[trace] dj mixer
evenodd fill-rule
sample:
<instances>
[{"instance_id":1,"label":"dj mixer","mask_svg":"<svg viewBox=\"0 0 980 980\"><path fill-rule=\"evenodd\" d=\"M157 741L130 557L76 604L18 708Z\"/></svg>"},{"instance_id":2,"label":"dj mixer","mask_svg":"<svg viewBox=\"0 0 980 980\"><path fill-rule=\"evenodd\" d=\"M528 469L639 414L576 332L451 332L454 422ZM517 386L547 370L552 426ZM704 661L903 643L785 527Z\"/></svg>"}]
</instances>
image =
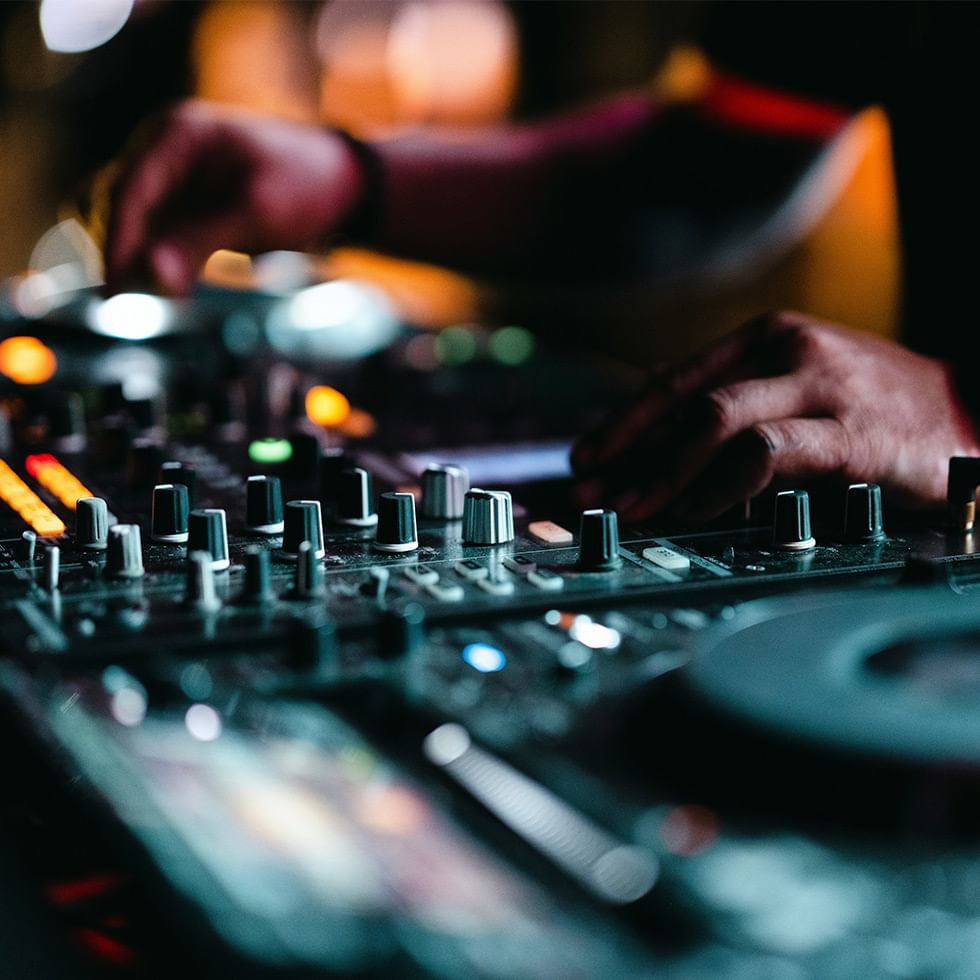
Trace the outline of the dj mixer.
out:
<instances>
[{"instance_id":1,"label":"dj mixer","mask_svg":"<svg viewBox=\"0 0 980 980\"><path fill-rule=\"evenodd\" d=\"M78 975L150 975L526 977L980 977L980 608L972 526L978 461L951 461L950 515L912 520L893 511L877 486L859 485L811 499L805 488L786 490L711 528L625 527L611 510L574 511L566 482L526 479L553 443L502 441L491 450L452 440L439 453L347 439L288 412L272 427L252 408L179 414L103 389L101 404L80 381L77 393L7 388L0 437L0 677L8 793L30 799L46 845L23 843L25 855L56 850L72 866L126 883L123 904L141 941L117 943L118 910L100 919L102 953L123 950L110 965L89 962ZM35 871L43 883L55 878L50 853Z\"/></svg>"}]
</instances>

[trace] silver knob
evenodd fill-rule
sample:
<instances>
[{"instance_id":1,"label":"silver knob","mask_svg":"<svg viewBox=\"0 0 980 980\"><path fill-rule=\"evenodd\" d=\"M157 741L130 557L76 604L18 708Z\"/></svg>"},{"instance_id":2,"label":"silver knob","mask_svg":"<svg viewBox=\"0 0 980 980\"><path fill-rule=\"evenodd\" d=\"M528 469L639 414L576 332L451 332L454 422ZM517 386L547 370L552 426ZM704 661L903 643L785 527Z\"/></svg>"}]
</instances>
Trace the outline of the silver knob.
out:
<instances>
[{"instance_id":1,"label":"silver knob","mask_svg":"<svg viewBox=\"0 0 980 980\"><path fill-rule=\"evenodd\" d=\"M513 540L515 534L514 530L512 501L510 493L505 491L489 491L481 489L472 489L465 494L463 517L463 544L488 545L497 545Z\"/></svg>"},{"instance_id":2,"label":"silver knob","mask_svg":"<svg viewBox=\"0 0 980 980\"><path fill-rule=\"evenodd\" d=\"M106 500L96 497L85 497L76 501L76 543L78 547L95 550L105 550L107 546L108 522L108 513Z\"/></svg>"},{"instance_id":3,"label":"silver knob","mask_svg":"<svg viewBox=\"0 0 980 980\"><path fill-rule=\"evenodd\" d=\"M108 537L107 572L114 577L131 578L144 576L140 527L135 524L117 524L111 528Z\"/></svg>"},{"instance_id":4,"label":"silver knob","mask_svg":"<svg viewBox=\"0 0 980 980\"><path fill-rule=\"evenodd\" d=\"M463 516L465 495L469 487L469 475L465 468L451 464L432 464L422 473L422 517L446 520L458 520Z\"/></svg>"}]
</instances>

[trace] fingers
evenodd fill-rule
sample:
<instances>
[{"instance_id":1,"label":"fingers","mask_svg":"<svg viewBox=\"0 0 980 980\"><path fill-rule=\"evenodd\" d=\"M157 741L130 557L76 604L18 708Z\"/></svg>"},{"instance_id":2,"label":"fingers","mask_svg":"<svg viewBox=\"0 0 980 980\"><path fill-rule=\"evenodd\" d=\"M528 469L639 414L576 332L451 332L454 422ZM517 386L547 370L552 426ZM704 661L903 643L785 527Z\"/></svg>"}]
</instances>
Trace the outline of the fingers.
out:
<instances>
[{"instance_id":1,"label":"fingers","mask_svg":"<svg viewBox=\"0 0 980 980\"><path fill-rule=\"evenodd\" d=\"M680 496L705 468L725 444L740 432L764 421L819 413L820 407L805 377L798 375L785 376L739 382L712 390L689 401L683 413L676 414L668 432L651 434L622 459L606 485L597 487L598 496L604 496L619 483L631 488L613 500L624 519L645 520Z\"/></svg>"}]
</instances>

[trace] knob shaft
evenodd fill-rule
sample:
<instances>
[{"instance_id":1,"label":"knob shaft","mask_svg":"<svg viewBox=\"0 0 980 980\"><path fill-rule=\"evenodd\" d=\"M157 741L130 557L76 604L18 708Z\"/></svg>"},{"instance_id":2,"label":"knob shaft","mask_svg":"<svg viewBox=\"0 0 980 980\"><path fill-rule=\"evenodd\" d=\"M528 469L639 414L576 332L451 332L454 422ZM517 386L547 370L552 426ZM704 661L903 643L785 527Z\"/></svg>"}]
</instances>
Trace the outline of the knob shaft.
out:
<instances>
[{"instance_id":1,"label":"knob shaft","mask_svg":"<svg viewBox=\"0 0 980 980\"><path fill-rule=\"evenodd\" d=\"M294 500L286 503L284 511L284 527L283 556L295 560L299 554L300 545L305 541L311 544L315 559L322 559L325 555L323 527L320 502L316 500Z\"/></svg>"},{"instance_id":2,"label":"knob shaft","mask_svg":"<svg viewBox=\"0 0 980 980\"><path fill-rule=\"evenodd\" d=\"M775 504L774 529L774 546L784 550L799 551L812 549L816 545L811 531L809 497L808 493L802 490L788 490L777 493Z\"/></svg>"},{"instance_id":3,"label":"knob shaft","mask_svg":"<svg viewBox=\"0 0 980 980\"><path fill-rule=\"evenodd\" d=\"M844 540L855 543L879 541L885 537L883 522L881 488L876 484L863 483L850 485L847 490L845 505Z\"/></svg>"},{"instance_id":4,"label":"knob shaft","mask_svg":"<svg viewBox=\"0 0 980 980\"><path fill-rule=\"evenodd\" d=\"M48 545L44 552L42 571L43 588L49 592L53 592L59 588L60 568L60 548L56 545Z\"/></svg>"},{"instance_id":5,"label":"knob shaft","mask_svg":"<svg viewBox=\"0 0 980 980\"><path fill-rule=\"evenodd\" d=\"M422 473L422 515L427 518L445 520L457 520L463 517L466 493L469 489L469 475L465 468L451 464L432 464Z\"/></svg>"},{"instance_id":6,"label":"knob shaft","mask_svg":"<svg viewBox=\"0 0 980 980\"><path fill-rule=\"evenodd\" d=\"M76 545L81 548L92 550L105 550L107 546L108 526L108 512L106 500L96 497L87 497L76 500L76 510L75 514L76 522Z\"/></svg>"},{"instance_id":7,"label":"knob shaft","mask_svg":"<svg viewBox=\"0 0 980 980\"><path fill-rule=\"evenodd\" d=\"M418 544L414 496L410 493L396 492L382 493L379 499L379 517L374 547L379 551L397 553L412 551L418 549Z\"/></svg>"},{"instance_id":8,"label":"knob shaft","mask_svg":"<svg viewBox=\"0 0 980 980\"><path fill-rule=\"evenodd\" d=\"M25 563L29 564L34 563L37 540L37 536L35 532L31 530L26 530L22 532L18 550L18 556L19 560Z\"/></svg>"},{"instance_id":9,"label":"knob shaft","mask_svg":"<svg viewBox=\"0 0 980 980\"><path fill-rule=\"evenodd\" d=\"M221 608L221 602L216 593L212 555L205 551L193 551L188 555L186 605L203 612L214 612Z\"/></svg>"},{"instance_id":10,"label":"knob shaft","mask_svg":"<svg viewBox=\"0 0 980 980\"><path fill-rule=\"evenodd\" d=\"M581 516L578 567L584 571L603 572L611 571L621 566L621 558L619 552L618 517L614 510L592 509L583 512Z\"/></svg>"},{"instance_id":11,"label":"knob shaft","mask_svg":"<svg viewBox=\"0 0 980 980\"><path fill-rule=\"evenodd\" d=\"M227 569L230 565L226 513L223 509L209 508L190 511L189 518L188 552L199 551L208 553L211 557L211 566L214 572Z\"/></svg>"},{"instance_id":12,"label":"knob shaft","mask_svg":"<svg viewBox=\"0 0 980 980\"><path fill-rule=\"evenodd\" d=\"M247 530L255 534L276 535L283 533L284 527L284 517L281 486L279 477L259 475L249 477L247 481L246 498L246 522Z\"/></svg>"},{"instance_id":13,"label":"knob shaft","mask_svg":"<svg viewBox=\"0 0 980 980\"><path fill-rule=\"evenodd\" d=\"M312 598L323 594L322 573L310 541L304 541L299 546L294 582L293 594L296 598L305 599Z\"/></svg>"},{"instance_id":14,"label":"knob shaft","mask_svg":"<svg viewBox=\"0 0 980 980\"><path fill-rule=\"evenodd\" d=\"M154 487L152 499L151 520L151 540L166 543L185 543L188 539L189 501L187 487L181 484L161 484Z\"/></svg>"},{"instance_id":15,"label":"knob shaft","mask_svg":"<svg viewBox=\"0 0 980 980\"><path fill-rule=\"evenodd\" d=\"M512 541L515 535L514 529L512 499L509 492L493 490L473 489L465 493L463 517L463 540L465 544L478 545L496 545Z\"/></svg>"},{"instance_id":16,"label":"knob shaft","mask_svg":"<svg viewBox=\"0 0 980 980\"><path fill-rule=\"evenodd\" d=\"M107 556L107 573L114 577L127 578L143 577L144 573L140 527L135 524L117 524L110 529L108 537Z\"/></svg>"},{"instance_id":17,"label":"knob shaft","mask_svg":"<svg viewBox=\"0 0 980 980\"><path fill-rule=\"evenodd\" d=\"M341 472L338 476L334 518L339 523L355 527L370 527L378 524L378 516L374 509L373 500L373 482L371 474L367 470L355 467Z\"/></svg>"}]
</instances>

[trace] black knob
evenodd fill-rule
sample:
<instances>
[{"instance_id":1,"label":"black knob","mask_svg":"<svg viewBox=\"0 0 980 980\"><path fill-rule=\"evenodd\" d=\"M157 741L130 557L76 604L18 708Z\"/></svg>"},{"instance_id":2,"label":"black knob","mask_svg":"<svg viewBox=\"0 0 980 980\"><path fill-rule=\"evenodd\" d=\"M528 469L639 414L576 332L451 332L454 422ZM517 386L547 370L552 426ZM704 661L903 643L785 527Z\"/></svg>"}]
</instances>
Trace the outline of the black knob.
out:
<instances>
[{"instance_id":1,"label":"black knob","mask_svg":"<svg viewBox=\"0 0 980 980\"><path fill-rule=\"evenodd\" d=\"M416 602L409 602L402 606L386 610L379 626L379 655L386 659L396 659L413 654L425 642L425 611L422 605Z\"/></svg>"},{"instance_id":2,"label":"black knob","mask_svg":"<svg viewBox=\"0 0 980 980\"><path fill-rule=\"evenodd\" d=\"M775 504L774 527L774 546L784 550L799 551L811 549L816 545L811 531L809 497L807 491L797 490L788 490L777 493Z\"/></svg>"},{"instance_id":3,"label":"black knob","mask_svg":"<svg viewBox=\"0 0 980 980\"><path fill-rule=\"evenodd\" d=\"M318 500L294 500L286 503L284 510L284 528L283 551L284 557L295 559L299 553L300 545L304 542L309 542L313 549L314 557L321 560L325 555L323 528L320 503Z\"/></svg>"},{"instance_id":4,"label":"black knob","mask_svg":"<svg viewBox=\"0 0 980 980\"><path fill-rule=\"evenodd\" d=\"M130 487L140 489L147 489L151 487L157 482L167 482L157 480L157 473L164 459L164 451L162 446L156 441L146 438L135 438L130 446L127 467L127 479Z\"/></svg>"},{"instance_id":5,"label":"black knob","mask_svg":"<svg viewBox=\"0 0 980 980\"><path fill-rule=\"evenodd\" d=\"M211 508L191 511L188 520L188 552L203 551L211 555L213 571L220 571L228 568L230 564L228 542L226 513L223 509Z\"/></svg>"},{"instance_id":6,"label":"black knob","mask_svg":"<svg viewBox=\"0 0 980 980\"><path fill-rule=\"evenodd\" d=\"M269 601L272 597L269 551L253 544L247 548L244 556L245 578L244 588L240 600L247 603L261 603Z\"/></svg>"},{"instance_id":7,"label":"black knob","mask_svg":"<svg viewBox=\"0 0 980 980\"><path fill-rule=\"evenodd\" d=\"M133 524L129 525L117 524L110 529L108 538L106 570L111 576L124 578L136 578L144 575L140 526Z\"/></svg>"},{"instance_id":8,"label":"black knob","mask_svg":"<svg viewBox=\"0 0 980 980\"><path fill-rule=\"evenodd\" d=\"M247 481L246 500L246 526L249 531L256 534L275 535L283 533L284 527L284 518L281 485L279 477L259 475L249 477Z\"/></svg>"},{"instance_id":9,"label":"black knob","mask_svg":"<svg viewBox=\"0 0 980 980\"><path fill-rule=\"evenodd\" d=\"M107 546L108 524L108 513L106 500L96 497L87 497L76 500L76 531L75 538L77 547L94 550L105 550Z\"/></svg>"},{"instance_id":10,"label":"black knob","mask_svg":"<svg viewBox=\"0 0 980 980\"><path fill-rule=\"evenodd\" d=\"M469 489L469 476L465 468L451 464L432 464L422 473L422 512L424 517L445 520L457 520L463 517L466 493Z\"/></svg>"},{"instance_id":11,"label":"black knob","mask_svg":"<svg viewBox=\"0 0 980 980\"><path fill-rule=\"evenodd\" d=\"M844 541L857 543L878 541L884 538L881 488L876 484L863 483L850 485L847 490L845 504Z\"/></svg>"},{"instance_id":12,"label":"black knob","mask_svg":"<svg viewBox=\"0 0 980 980\"><path fill-rule=\"evenodd\" d=\"M379 499L378 524L374 547L380 551L398 553L416 550L418 546L414 497L411 493L393 492L382 493Z\"/></svg>"},{"instance_id":13,"label":"black knob","mask_svg":"<svg viewBox=\"0 0 980 980\"><path fill-rule=\"evenodd\" d=\"M336 503L341 473L357 467L355 461L342 449L335 447L330 447L321 452L318 465L318 490L319 498L326 509L331 510Z\"/></svg>"},{"instance_id":14,"label":"black knob","mask_svg":"<svg viewBox=\"0 0 980 980\"><path fill-rule=\"evenodd\" d=\"M299 480L305 480L316 476L320 446L319 438L309 433L298 431L291 434L289 438L292 452L286 465L287 472L293 478Z\"/></svg>"},{"instance_id":15,"label":"black knob","mask_svg":"<svg viewBox=\"0 0 980 980\"><path fill-rule=\"evenodd\" d=\"M151 537L154 541L166 543L185 543L188 539L189 501L187 487L181 484L161 484L154 487L151 510Z\"/></svg>"},{"instance_id":16,"label":"black knob","mask_svg":"<svg viewBox=\"0 0 980 980\"><path fill-rule=\"evenodd\" d=\"M215 612L220 608L221 602L216 593L212 555L205 551L193 551L188 555L187 582L185 604L202 612Z\"/></svg>"},{"instance_id":17,"label":"black knob","mask_svg":"<svg viewBox=\"0 0 980 980\"><path fill-rule=\"evenodd\" d=\"M197 474L194 467L178 461L166 461L160 466L157 482L161 484L180 484L187 487L189 505L192 509L196 507L197 499Z\"/></svg>"},{"instance_id":18,"label":"black knob","mask_svg":"<svg viewBox=\"0 0 980 980\"><path fill-rule=\"evenodd\" d=\"M357 467L340 472L336 486L335 509L334 517L337 522L356 527L370 527L378 524L378 517L373 505L373 482L371 474L367 470Z\"/></svg>"},{"instance_id":19,"label":"black knob","mask_svg":"<svg viewBox=\"0 0 980 980\"><path fill-rule=\"evenodd\" d=\"M299 546L294 581L293 596L302 599L313 598L323 594L322 576L319 564L310 541L304 541Z\"/></svg>"},{"instance_id":20,"label":"black knob","mask_svg":"<svg viewBox=\"0 0 980 980\"><path fill-rule=\"evenodd\" d=\"M621 558L619 552L618 519L616 512L610 510L595 509L584 511L581 516L578 567L583 571L602 572L611 571L621 566Z\"/></svg>"}]
</instances>

